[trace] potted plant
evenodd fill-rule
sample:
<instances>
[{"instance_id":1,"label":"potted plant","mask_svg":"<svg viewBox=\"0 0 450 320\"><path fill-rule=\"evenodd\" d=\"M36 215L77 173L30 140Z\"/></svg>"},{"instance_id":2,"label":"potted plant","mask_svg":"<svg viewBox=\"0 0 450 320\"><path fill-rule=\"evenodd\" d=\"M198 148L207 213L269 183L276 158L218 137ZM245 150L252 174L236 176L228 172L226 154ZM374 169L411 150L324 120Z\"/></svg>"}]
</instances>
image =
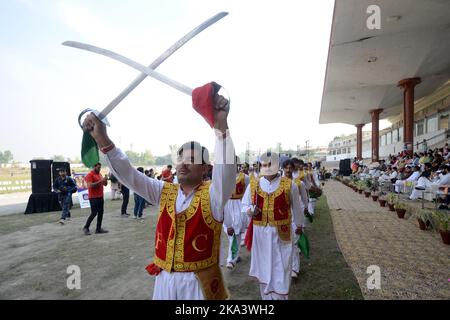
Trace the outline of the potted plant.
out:
<instances>
[{"instance_id":1,"label":"potted plant","mask_svg":"<svg viewBox=\"0 0 450 320\"><path fill-rule=\"evenodd\" d=\"M399 218L404 219L405 214L408 207L407 205L399 201L397 201L394 206L395 210L396 211Z\"/></svg>"},{"instance_id":2,"label":"potted plant","mask_svg":"<svg viewBox=\"0 0 450 320\"><path fill-rule=\"evenodd\" d=\"M359 194L362 194L363 191L365 186L363 181L358 181L357 184L357 186Z\"/></svg>"},{"instance_id":3,"label":"potted plant","mask_svg":"<svg viewBox=\"0 0 450 320\"><path fill-rule=\"evenodd\" d=\"M394 205L397 199L397 195L396 194L391 192L387 196L387 201L389 208L390 211L395 211Z\"/></svg>"},{"instance_id":4,"label":"potted plant","mask_svg":"<svg viewBox=\"0 0 450 320\"><path fill-rule=\"evenodd\" d=\"M378 200L381 207L385 207L386 205L387 199L386 201L385 195L385 193L384 195L381 191L379 194Z\"/></svg>"},{"instance_id":5,"label":"potted plant","mask_svg":"<svg viewBox=\"0 0 450 320\"><path fill-rule=\"evenodd\" d=\"M377 202L376 201L378 200L379 196L379 192L374 190L372 192L372 197L373 201Z\"/></svg>"},{"instance_id":6,"label":"potted plant","mask_svg":"<svg viewBox=\"0 0 450 320\"><path fill-rule=\"evenodd\" d=\"M440 232L443 243L447 245L450 245L450 216L447 212L441 211L435 211L433 214L433 218L436 219L439 231Z\"/></svg>"},{"instance_id":7,"label":"potted plant","mask_svg":"<svg viewBox=\"0 0 450 320\"><path fill-rule=\"evenodd\" d=\"M428 209L418 209L414 214L417 219L419 224L419 228L422 230L426 230L431 225L433 228L433 211Z\"/></svg>"},{"instance_id":8,"label":"potted plant","mask_svg":"<svg viewBox=\"0 0 450 320\"><path fill-rule=\"evenodd\" d=\"M364 193L366 198L370 197L371 192L372 188L372 186L373 184L371 179L367 179L364 181L365 185L365 189Z\"/></svg>"}]
</instances>

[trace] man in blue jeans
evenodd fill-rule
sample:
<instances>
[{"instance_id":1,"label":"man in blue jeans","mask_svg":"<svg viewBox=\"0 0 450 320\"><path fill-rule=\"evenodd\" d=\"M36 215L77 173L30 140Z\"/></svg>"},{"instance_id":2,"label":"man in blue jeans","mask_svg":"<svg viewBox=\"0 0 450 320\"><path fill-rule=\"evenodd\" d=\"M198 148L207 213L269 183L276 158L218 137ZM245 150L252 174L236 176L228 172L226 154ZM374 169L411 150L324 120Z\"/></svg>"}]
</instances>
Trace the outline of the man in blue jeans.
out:
<instances>
[{"instance_id":1,"label":"man in blue jeans","mask_svg":"<svg viewBox=\"0 0 450 320\"><path fill-rule=\"evenodd\" d=\"M134 219L136 219L138 218L143 221L144 218L142 217L145 204L145 199L134 192L134 200L135 204L134 209ZM144 171L143 167L138 167L137 170L142 173L144 173Z\"/></svg>"},{"instance_id":2,"label":"man in blue jeans","mask_svg":"<svg viewBox=\"0 0 450 320\"><path fill-rule=\"evenodd\" d=\"M71 177L67 176L66 169L59 169L59 177L55 181L53 185L54 191L58 193L58 199L62 208L62 213L61 218L59 221L60 224L63 225L65 224L66 220L70 220L70 208L72 195L77 189L76 183Z\"/></svg>"}]
</instances>

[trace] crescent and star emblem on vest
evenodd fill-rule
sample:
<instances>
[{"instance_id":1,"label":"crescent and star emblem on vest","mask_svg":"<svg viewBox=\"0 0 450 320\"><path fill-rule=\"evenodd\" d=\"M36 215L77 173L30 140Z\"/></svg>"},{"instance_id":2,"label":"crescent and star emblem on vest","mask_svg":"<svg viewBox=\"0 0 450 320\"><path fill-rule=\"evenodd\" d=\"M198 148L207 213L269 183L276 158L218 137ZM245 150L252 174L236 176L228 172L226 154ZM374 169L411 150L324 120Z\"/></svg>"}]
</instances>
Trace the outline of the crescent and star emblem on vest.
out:
<instances>
[{"instance_id":1,"label":"crescent and star emblem on vest","mask_svg":"<svg viewBox=\"0 0 450 320\"><path fill-rule=\"evenodd\" d=\"M202 252L206 250L208 248L206 247L201 250L197 247L197 239L199 239L201 237L205 239L206 241L207 239L207 235L205 234L199 234L201 235L197 235L192 241L192 247L198 252Z\"/></svg>"}]
</instances>

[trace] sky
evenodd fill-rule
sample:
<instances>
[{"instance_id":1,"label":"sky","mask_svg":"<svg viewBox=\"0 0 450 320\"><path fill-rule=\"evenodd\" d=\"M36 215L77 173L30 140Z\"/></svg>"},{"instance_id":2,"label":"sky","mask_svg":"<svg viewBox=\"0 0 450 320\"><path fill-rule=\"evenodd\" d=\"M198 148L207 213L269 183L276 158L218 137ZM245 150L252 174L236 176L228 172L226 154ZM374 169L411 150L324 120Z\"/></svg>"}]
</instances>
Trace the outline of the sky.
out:
<instances>
[{"instance_id":1,"label":"sky","mask_svg":"<svg viewBox=\"0 0 450 320\"><path fill-rule=\"evenodd\" d=\"M279 141L284 149L310 146L326 146L335 136L357 132L355 127L342 124L318 125L333 11L334 0L303 1L205 0L6 0L0 2L0 151L11 150L15 161L27 162L34 157L48 158L57 155L73 158L79 157L82 133L77 121L79 113L86 108L101 110L138 76L139 72L108 58L61 45L65 41L70 40L88 43L114 51L145 65L149 64L186 33L216 13L226 11L229 15L204 31L184 46L158 67L157 71L192 88L214 81L226 88L232 102L228 122L237 153L244 152L248 141L252 150L274 148ZM214 134L207 124L192 108L191 98L151 78L147 78L107 116L111 126L108 131L111 138L121 149L142 152L149 149L156 156L170 153L169 145L180 145L189 140L196 140L213 150ZM366 125L363 130L370 130L370 125Z\"/></svg>"}]
</instances>

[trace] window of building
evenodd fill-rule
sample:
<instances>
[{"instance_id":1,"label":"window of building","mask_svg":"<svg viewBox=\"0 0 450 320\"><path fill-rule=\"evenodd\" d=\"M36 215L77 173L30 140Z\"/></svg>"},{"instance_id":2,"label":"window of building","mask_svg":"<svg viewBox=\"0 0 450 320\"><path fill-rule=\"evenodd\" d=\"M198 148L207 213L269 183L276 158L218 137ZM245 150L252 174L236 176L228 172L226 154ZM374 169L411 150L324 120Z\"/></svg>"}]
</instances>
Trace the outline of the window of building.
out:
<instances>
[{"instance_id":1,"label":"window of building","mask_svg":"<svg viewBox=\"0 0 450 320\"><path fill-rule=\"evenodd\" d=\"M337 151L337 155L340 155L341 153L341 149L338 149Z\"/></svg>"},{"instance_id":2,"label":"window of building","mask_svg":"<svg viewBox=\"0 0 450 320\"><path fill-rule=\"evenodd\" d=\"M350 154L351 152L351 148L348 148L348 149L347 153Z\"/></svg>"},{"instance_id":3,"label":"window of building","mask_svg":"<svg viewBox=\"0 0 450 320\"><path fill-rule=\"evenodd\" d=\"M401 127L398 129L399 135L399 142L402 142L403 140L403 127Z\"/></svg>"},{"instance_id":4,"label":"window of building","mask_svg":"<svg viewBox=\"0 0 450 320\"><path fill-rule=\"evenodd\" d=\"M424 134L424 122L425 121L421 120L417 122L416 127L416 136L419 136Z\"/></svg>"},{"instance_id":5,"label":"window of building","mask_svg":"<svg viewBox=\"0 0 450 320\"><path fill-rule=\"evenodd\" d=\"M445 115L441 115L439 118L439 130L446 129L446 131L449 127L449 115L447 114Z\"/></svg>"},{"instance_id":6,"label":"window of building","mask_svg":"<svg viewBox=\"0 0 450 320\"><path fill-rule=\"evenodd\" d=\"M380 138L380 146L385 146L386 144L386 135L381 135Z\"/></svg>"},{"instance_id":7,"label":"window of building","mask_svg":"<svg viewBox=\"0 0 450 320\"><path fill-rule=\"evenodd\" d=\"M436 115L432 117L427 119L427 133L429 133L434 132L438 130L438 118Z\"/></svg>"},{"instance_id":8,"label":"window of building","mask_svg":"<svg viewBox=\"0 0 450 320\"><path fill-rule=\"evenodd\" d=\"M392 139L393 143L395 143L399 141L399 131L398 129L394 129L392 132Z\"/></svg>"},{"instance_id":9,"label":"window of building","mask_svg":"<svg viewBox=\"0 0 450 320\"><path fill-rule=\"evenodd\" d=\"M392 132L388 132L386 135L386 139L387 139L386 143L387 145L392 144Z\"/></svg>"}]
</instances>

